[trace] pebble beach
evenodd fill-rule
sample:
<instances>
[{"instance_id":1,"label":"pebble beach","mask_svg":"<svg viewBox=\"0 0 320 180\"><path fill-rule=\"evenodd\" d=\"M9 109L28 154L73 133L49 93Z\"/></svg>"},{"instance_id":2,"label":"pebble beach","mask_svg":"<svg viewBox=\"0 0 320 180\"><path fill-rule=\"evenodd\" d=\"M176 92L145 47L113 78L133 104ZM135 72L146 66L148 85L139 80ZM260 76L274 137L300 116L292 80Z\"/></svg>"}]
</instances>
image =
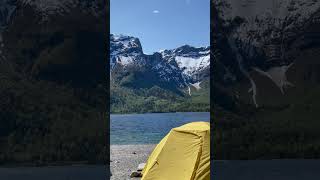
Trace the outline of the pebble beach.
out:
<instances>
[{"instance_id":1,"label":"pebble beach","mask_svg":"<svg viewBox=\"0 0 320 180\"><path fill-rule=\"evenodd\" d=\"M148 144L146 145L111 145L110 148L110 157L111 161L110 163L111 171L112 177L111 175L111 180L137 180L141 178L130 178L130 175L132 171L136 171L140 163L145 163L155 146L155 144Z\"/></svg>"}]
</instances>

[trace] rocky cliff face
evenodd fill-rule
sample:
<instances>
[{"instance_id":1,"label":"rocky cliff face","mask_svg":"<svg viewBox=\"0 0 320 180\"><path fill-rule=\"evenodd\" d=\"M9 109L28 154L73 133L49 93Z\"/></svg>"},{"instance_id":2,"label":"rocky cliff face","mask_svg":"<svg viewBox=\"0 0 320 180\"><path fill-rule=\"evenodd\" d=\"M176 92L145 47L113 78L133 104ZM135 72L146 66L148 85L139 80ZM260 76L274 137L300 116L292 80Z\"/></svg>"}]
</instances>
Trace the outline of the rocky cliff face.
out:
<instances>
[{"instance_id":1,"label":"rocky cliff face","mask_svg":"<svg viewBox=\"0 0 320 180\"><path fill-rule=\"evenodd\" d=\"M219 1L221 5L217 5L220 16L218 28L226 30L220 33L219 42L224 45L217 45L215 52L219 57L213 60L220 66L213 75L218 77L216 79L217 85L221 84L234 86L233 90L228 92L232 96L241 101L252 105L257 108L266 105L271 105L272 103L267 103L263 96L265 89L272 89L272 97L283 99L283 96L295 86L294 80L289 76L289 72L298 67L297 57L302 49L313 49L319 47L319 36L314 32L309 32L310 27L316 27L319 23L318 18L320 3L316 1L302 1L298 0L290 1L272 1L268 2L256 1Z\"/></svg>"},{"instance_id":2,"label":"rocky cliff face","mask_svg":"<svg viewBox=\"0 0 320 180\"><path fill-rule=\"evenodd\" d=\"M222 0L213 2L212 26L212 48L213 58L211 102L214 108L213 145L214 159L265 159L298 158L319 158L317 151L320 136L319 132L320 124L318 120L320 116L319 112L320 64L319 57L320 53L320 25L319 21L320 5L318 1L287 0L275 1L249 0L251 1Z\"/></svg>"},{"instance_id":3,"label":"rocky cliff face","mask_svg":"<svg viewBox=\"0 0 320 180\"><path fill-rule=\"evenodd\" d=\"M111 79L117 82L120 82L127 77L122 75L126 73L132 75L133 72L135 77L141 75L141 81L144 77L143 83L147 84L149 80L149 85L152 86L156 84L162 87L167 87L179 89L185 88L195 83L199 83L209 77L210 53L209 47L201 47L197 48L187 45L171 50L164 50L160 52L157 52L151 55L147 55L143 53L141 44L138 38L120 35L110 35L111 42L110 51L110 57ZM136 80L131 86L139 87L142 83ZM148 78L152 76L152 80Z\"/></svg>"}]
</instances>

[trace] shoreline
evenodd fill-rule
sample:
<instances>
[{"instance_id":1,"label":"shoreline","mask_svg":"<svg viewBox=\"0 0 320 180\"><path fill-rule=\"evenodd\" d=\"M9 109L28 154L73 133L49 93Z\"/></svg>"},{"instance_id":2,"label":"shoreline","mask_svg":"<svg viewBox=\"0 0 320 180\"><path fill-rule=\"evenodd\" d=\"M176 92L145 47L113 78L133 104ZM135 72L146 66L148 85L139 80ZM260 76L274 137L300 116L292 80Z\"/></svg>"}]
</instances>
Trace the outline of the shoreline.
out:
<instances>
[{"instance_id":1,"label":"shoreline","mask_svg":"<svg viewBox=\"0 0 320 180\"><path fill-rule=\"evenodd\" d=\"M110 116L113 115L138 115L153 114L166 114L171 113L169 114L174 113L209 113L211 112L203 111L191 111L193 112L187 111L176 111L172 112L149 112L133 113L123 113L119 112L121 113L115 112L117 113L113 112L110 112Z\"/></svg>"},{"instance_id":2,"label":"shoreline","mask_svg":"<svg viewBox=\"0 0 320 180\"><path fill-rule=\"evenodd\" d=\"M157 144L137 144L135 145L110 145L110 168L112 176L111 175L111 180L113 180L140 179L138 178L130 178L131 172L137 170L139 164L141 163L145 163L156 145Z\"/></svg>"}]
</instances>

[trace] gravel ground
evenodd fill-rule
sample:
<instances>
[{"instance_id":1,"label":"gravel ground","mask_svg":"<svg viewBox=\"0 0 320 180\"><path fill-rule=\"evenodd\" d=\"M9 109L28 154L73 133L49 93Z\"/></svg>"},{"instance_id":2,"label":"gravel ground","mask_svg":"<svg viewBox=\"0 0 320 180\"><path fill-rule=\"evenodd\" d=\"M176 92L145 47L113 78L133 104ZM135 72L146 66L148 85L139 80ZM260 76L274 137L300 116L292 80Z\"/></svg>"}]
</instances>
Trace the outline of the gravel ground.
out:
<instances>
[{"instance_id":1,"label":"gravel ground","mask_svg":"<svg viewBox=\"0 0 320 180\"><path fill-rule=\"evenodd\" d=\"M111 169L112 177L111 175L111 180L137 180L141 178L130 178L130 175L132 171L136 171L139 164L141 163L145 163L155 146L156 145L152 144L150 145L111 145L110 149L111 151L110 157L111 159L110 165Z\"/></svg>"}]
</instances>

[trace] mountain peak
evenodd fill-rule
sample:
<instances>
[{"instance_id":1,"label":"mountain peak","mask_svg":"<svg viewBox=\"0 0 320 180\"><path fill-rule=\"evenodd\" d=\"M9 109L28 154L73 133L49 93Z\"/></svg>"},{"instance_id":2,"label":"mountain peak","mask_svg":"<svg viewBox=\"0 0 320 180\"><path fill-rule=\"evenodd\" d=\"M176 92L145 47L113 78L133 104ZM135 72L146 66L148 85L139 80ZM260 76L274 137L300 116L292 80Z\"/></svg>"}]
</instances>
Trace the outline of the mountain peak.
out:
<instances>
[{"instance_id":1,"label":"mountain peak","mask_svg":"<svg viewBox=\"0 0 320 180\"><path fill-rule=\"evenodd\" d=\"M172 83L175 85L169 85L181 88L187 86L191 83L195 83L201 81L203 76L199 74L208 73L210 62L210 51L209 47L195 47L188 45L184 45L177 48L169 50L167 49L148 55L144 54L139 39L135 37L123 35L118 35L110 34L110 40L111 74L116 71L119 71L119 68L114 68L117 66L123 68L120 68L123 73L125 71L130 72L131 70L138 71L148 71L148 74L153 76L155 81L163 82L159 84L168 84Z\"/></svg>"}]
</instances>

